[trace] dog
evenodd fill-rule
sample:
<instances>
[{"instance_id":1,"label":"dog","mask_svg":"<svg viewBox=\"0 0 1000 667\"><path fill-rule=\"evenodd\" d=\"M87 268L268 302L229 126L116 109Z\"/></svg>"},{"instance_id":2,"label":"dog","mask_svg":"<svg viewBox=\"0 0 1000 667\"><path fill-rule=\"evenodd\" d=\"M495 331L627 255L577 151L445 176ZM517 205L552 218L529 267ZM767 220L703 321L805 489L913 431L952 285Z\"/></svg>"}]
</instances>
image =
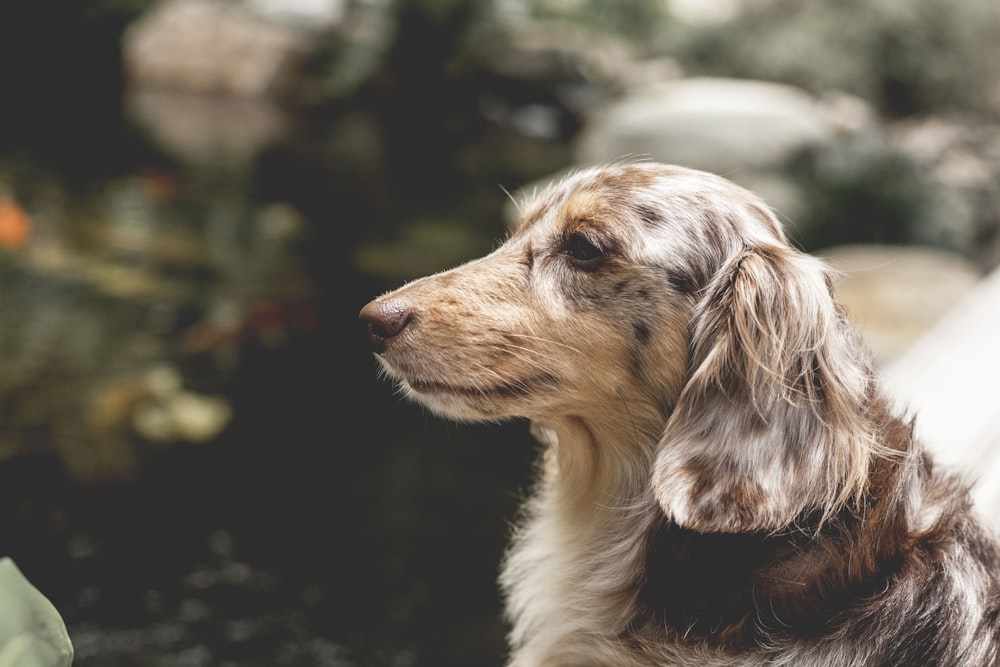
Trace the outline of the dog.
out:
<instances>
[{"instance_id":1,"label":"dog","mask_svg":"<svg viewBox=\"0 0 1000 667\"><path fill-rule=\"evenodd\" d=\"M493 253L448 271L416 280L367 304L360 315L382 369L410 397L440 416L464 422L526 417L542 445L536 484L525 503L499 578L510 628L508 667L819 666L968 666L1000 664L1000 552L993 535L976 520L964 481L939 467L913 437L913 421L881 394L865 347L832 296L831 273L822 261L791 246L776 216L759 197L716 175L650 161L577 169L520 206L519 225Z\"/></svg>"}]
</instances>

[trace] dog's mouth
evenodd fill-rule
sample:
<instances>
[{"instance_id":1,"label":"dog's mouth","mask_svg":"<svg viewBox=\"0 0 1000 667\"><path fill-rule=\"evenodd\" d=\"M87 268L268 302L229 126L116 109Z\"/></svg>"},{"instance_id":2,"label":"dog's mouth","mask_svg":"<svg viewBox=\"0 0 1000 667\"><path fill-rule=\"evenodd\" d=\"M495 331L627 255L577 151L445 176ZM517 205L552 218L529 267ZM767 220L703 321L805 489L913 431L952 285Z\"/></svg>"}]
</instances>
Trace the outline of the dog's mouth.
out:
<instances>
[{"instance_id":1,"label":"dog's mouth","mask_svg":"<svg viewBox=\"0 0 1000 667\"><path fill-rule=\"evenodd\" d=\"M506 383L477 386L459 385L409 377L405 379L406 384L414 391L421 394L436 395L446 395L476 397L496 397L501 398L525 396L542 387L552 387L559 383L557 378L550 374L541 374Z\"/></svg>"}]
</instances>

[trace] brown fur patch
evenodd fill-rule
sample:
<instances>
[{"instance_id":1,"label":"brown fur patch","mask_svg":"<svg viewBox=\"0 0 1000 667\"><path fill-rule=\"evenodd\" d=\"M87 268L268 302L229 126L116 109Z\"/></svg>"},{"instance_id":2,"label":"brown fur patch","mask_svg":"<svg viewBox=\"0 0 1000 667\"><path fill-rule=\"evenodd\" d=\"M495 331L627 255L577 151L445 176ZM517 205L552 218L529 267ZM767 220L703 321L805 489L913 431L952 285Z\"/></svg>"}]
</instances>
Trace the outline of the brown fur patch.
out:
<instances>
[{"instance_id":1,"label":"brown fur patch","mask_svg":"<svg viewBox=\"0 0 1000 667\"><path fill-rule=\"evenodd\" d=\"M858 337L833 299L823 263L790 247L776 218L758 198L716 176L650 163L615 165L569 175L527 204L520 228L495 253L447 272L416 281L376 300L361 312L385 370L413 398L441 415L465 421L528 417L543 446L539 483L526 507L501 576L511 630L511 667L554 665L645 667L652 665L1000 665L1000 549L972 515L965 487L936 466L913 438L912 424L889 410Z\"/></svg>"}]
</instances>

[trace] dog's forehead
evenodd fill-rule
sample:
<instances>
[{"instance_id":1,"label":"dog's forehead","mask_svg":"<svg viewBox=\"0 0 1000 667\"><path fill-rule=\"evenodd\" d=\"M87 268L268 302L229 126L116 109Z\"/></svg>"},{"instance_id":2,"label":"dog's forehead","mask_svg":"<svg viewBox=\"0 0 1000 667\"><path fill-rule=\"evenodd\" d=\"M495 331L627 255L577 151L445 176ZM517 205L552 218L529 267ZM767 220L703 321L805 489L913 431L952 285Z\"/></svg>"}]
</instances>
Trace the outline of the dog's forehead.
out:
<instances>
[{"instance_id":1,"label":"dog's forehead","mask_svg":"<svg viewBox=\"0 0 1000 667\"><path fill-rule=\"evenodd\" d=\"M608 168L592 168L572 173L542 190L521 207L522 213L515 233L520 236L557 236L586 227L599 234L622 237L650 237L669 230L670 223L680 217L675 213L694 210L690 206L682 207L677 197L678 189L683 184L670 177L674 170L662 165L628 165Z\"/></svg>"},{"instance_id":2,"label":"dog's forehead","mask_svg":"<svg viewBox=\"0 0 1000 667\"><path fill-rule=\"evenodd\" d=\"M782 240L784 233L764 202L755 195L718 176L681 167L651 163L641 163L611 167L598 167L575 172L548 186L521 206L522 214L516 230L518 234L549 234L562 232L567 225L585 222L613 233L646 237L675 234L680 231L715 234L708 227L733 228L732 219L742 218L748 222L741 231L752 237L761 235Z\"/></svg>"},{"instance_id":3,"label":"dog's forehead","mask_svg":"<svg viewBox=\"0 0 1000 667\"><path fill-rule=\"evenodd\" d=\"M551 184L533 196L523 205L518 230L525 230L539 226L549 227L568 221L590 220L596 222L637 197L643 189L649 191L655 185L655 175L649 170L630 170L594 168L573 173Z\"/></svg>"}]
</instances>

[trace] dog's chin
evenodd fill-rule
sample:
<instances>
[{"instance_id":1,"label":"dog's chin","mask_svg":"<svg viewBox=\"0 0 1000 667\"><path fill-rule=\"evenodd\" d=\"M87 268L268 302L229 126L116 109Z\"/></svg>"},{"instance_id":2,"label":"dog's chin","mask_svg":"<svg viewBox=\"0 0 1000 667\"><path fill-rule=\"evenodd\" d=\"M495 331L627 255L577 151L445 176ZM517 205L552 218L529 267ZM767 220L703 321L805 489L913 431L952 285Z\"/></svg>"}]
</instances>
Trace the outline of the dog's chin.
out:
<instances>
[{"instance_id":1,"label":"dog's chin","mask_svg":"<svg viewBox=\"0 0 1000 667\"><path fill-rule=\"evenodd\" d=\"M400 379L398 384L408 399L425 407L439 417L455 421L466 422L498 421L518 416L511 408L508 401L473 391L447 385L439 385L421 381Z\"/></svg>"},{"instance_id":2,"label":"dog's chin","mask_svg":"<svg viewBox=\"0 0 1000 667\"><path fill-rule=\"evenodd\" d=\"M460 421L493 421L526 416L523 411L525 405L536 405L540 394L559 385L559 380L552 374L540 373L504 383L470 380L460 383L439 379L440 373L429 372L425 369L415 371L401 364L394 364L381 355L377 355L384 372L396 381L402 391L409 399L426 407L439 416ZM460 374L448 373L446 377L453 377Z\"/></svg>"},{"instance_id":3,"label":"dog's chin","mask_svg":"<svg viewBox=\"0 0 1000 667\"><path fill-rule=\"evenodd\" d=\"M452 391L437 391L425 384L412 384L406 380L400 380L399 384L409 399L425 407L438 416L444 418L462 422L497 421L511 416L494 403L485 400L472 394L460 393Z\"/></svg>"}]
</instances>

